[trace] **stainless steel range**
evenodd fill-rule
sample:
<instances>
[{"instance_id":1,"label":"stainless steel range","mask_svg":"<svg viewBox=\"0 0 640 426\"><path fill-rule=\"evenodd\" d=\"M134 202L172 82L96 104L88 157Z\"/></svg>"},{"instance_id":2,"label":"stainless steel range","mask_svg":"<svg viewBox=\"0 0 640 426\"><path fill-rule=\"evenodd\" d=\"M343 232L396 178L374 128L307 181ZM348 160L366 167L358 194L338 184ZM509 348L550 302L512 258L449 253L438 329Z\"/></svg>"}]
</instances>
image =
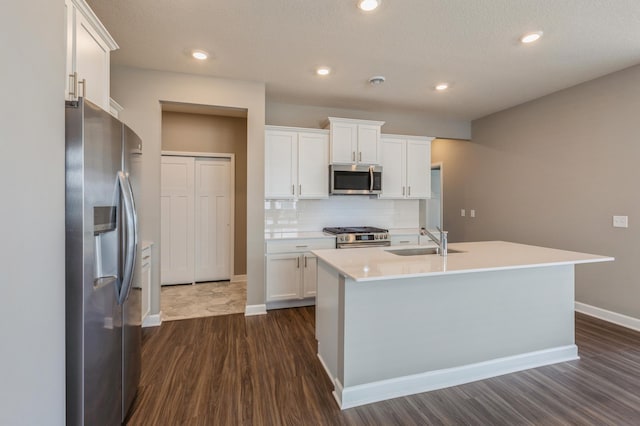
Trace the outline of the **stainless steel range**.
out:
<instances>
[{"instance_id":1,"label":"stainless steel range","mask_svg":"<svg viewBox=\"0 0 640 426\"><path fill-rule=\"evenodd\" d=\"M332 227L324 228L323 232L336 235L336 248L352 248L373 247L390 246L388 230L374 227L364 226L366 227Z\"/></svg>"}]
</instances>

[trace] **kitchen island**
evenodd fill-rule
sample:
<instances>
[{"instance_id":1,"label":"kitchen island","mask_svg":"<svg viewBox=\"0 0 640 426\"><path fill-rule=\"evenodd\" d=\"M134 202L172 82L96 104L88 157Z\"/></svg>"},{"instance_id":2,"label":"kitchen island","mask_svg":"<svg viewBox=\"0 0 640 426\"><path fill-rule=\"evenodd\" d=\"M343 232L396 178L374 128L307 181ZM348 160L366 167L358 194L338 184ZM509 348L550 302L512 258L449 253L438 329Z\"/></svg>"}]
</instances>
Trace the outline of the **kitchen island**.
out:
<instances>
[{"instance_id":1,"label":"kitchen island","mask_svg":"<svg viewBox=\"0 0 640 426\"><path fill-rule=\"evenodd\" d=\"M318 258L316 309L316 337L318 341L318 356L334 385L334 396L342 409L378 401L442 388L549 364L578 359L578 354L574 339L574 264L614 261L614 258L498 241L450 244L451 253L447 256L431 255L402 256L391 252L395 247L340 250L333 249L312 251Z\"/></svg>"}]
</instances>

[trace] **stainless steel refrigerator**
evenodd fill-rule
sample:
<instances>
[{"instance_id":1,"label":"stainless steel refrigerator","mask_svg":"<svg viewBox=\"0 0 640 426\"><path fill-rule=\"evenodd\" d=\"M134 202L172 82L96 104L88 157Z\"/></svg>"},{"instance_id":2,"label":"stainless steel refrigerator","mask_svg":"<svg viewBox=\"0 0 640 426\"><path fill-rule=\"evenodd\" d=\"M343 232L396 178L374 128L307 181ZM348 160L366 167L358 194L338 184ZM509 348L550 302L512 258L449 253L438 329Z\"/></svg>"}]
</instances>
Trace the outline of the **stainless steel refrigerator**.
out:
<instances>
[{"instance_id":1,"label":"stainless steel refrigerator","mask_svg":"<svg viewBox=\"0 0 640 426\"><path fill-rule=\"evenodd\" d=\"M137 192L142 149L140 138L128 127L94 104L81 98L76 102L67 102L66 109L66 351L66 412L68 425L117 425L123 422L134 399L140 378L141 308L138 232L134 196Z\"/></svg>"}]
</instances>

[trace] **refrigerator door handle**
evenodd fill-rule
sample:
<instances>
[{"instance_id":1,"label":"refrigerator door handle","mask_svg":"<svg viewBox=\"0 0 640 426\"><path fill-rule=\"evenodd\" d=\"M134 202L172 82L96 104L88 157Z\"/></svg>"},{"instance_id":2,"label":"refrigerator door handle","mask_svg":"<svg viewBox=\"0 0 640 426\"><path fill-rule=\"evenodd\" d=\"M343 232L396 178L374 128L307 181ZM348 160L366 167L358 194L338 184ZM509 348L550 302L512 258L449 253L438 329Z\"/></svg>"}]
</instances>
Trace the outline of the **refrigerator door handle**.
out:
<instances>
[{"instance_id":1,"label":"refrigerator door handle","mask_svg":"<svg viewBox=\"0 0 640 426\"><path fill-rule=\"evenodd\" d=\"M136 215L132 188L127 175L121 171L118 174L118 180L120 185L124 207L125 225L126 250L124 254L124 263L122 283L118 298L118 302L121 306L127 299L132 286L133 274L135 265L137 244L137 215Z\"/></svg>"}]
</instances>

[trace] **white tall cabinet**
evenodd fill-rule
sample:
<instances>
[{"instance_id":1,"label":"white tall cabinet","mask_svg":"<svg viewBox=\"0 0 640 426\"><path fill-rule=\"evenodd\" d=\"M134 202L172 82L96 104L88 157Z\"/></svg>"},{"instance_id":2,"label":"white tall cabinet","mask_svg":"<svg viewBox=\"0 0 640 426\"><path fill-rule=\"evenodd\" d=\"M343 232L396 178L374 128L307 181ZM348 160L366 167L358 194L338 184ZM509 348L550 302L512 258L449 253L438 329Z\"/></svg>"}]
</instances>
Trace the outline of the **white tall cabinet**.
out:
<instances>
[{"instance_id":1,"label":"white tall cabinet","mask_svg":"<svg viewBox=\"0 0 640 426\"><path fill-rule=\"evenodd\" d=\"M231 239L232 173L230 158L216 158L163 155L161 161L161 279L162 285L189 283L230 279L231 272L230 259L232 250Z\"/></svg>"},{"instance_id":2,"label":"white tall cabinet","mask_svg":"<svg viewBox=\"0 0 640 426\"><path fill-rule=\"evenodd\" d=\"M328 198L328 171L329 137L327 130L302 129L273 126L267 126L265 132L265 199L317 199Z\"/></svg>"},{"instance_id":3,"label":"white tall cabinet","mask_svg":"<svg viewBox=\"0 0 640 426\"><path fill-rule=\"evenodd\" d=\"M395 135L381 135L381 163L383 168L382 179L382 192L379 198L408 199L422 199L429 198L431 194L430 176L431 154L431 142L434 138L426 137Z\"/></svg>"},{"instance_id":4,"label":"white tall cabinet","mask_svg":"<svg viewBox=\"0 0 640 426\"><path fill-rule=\"evenodd\" d=\"M118 48L117 44L84 0L65 0L66 20L66 73L65 100L76 100L80 95L96 104L106 111L110 111L110 52Z\"/></svg>"}]
</instances>

